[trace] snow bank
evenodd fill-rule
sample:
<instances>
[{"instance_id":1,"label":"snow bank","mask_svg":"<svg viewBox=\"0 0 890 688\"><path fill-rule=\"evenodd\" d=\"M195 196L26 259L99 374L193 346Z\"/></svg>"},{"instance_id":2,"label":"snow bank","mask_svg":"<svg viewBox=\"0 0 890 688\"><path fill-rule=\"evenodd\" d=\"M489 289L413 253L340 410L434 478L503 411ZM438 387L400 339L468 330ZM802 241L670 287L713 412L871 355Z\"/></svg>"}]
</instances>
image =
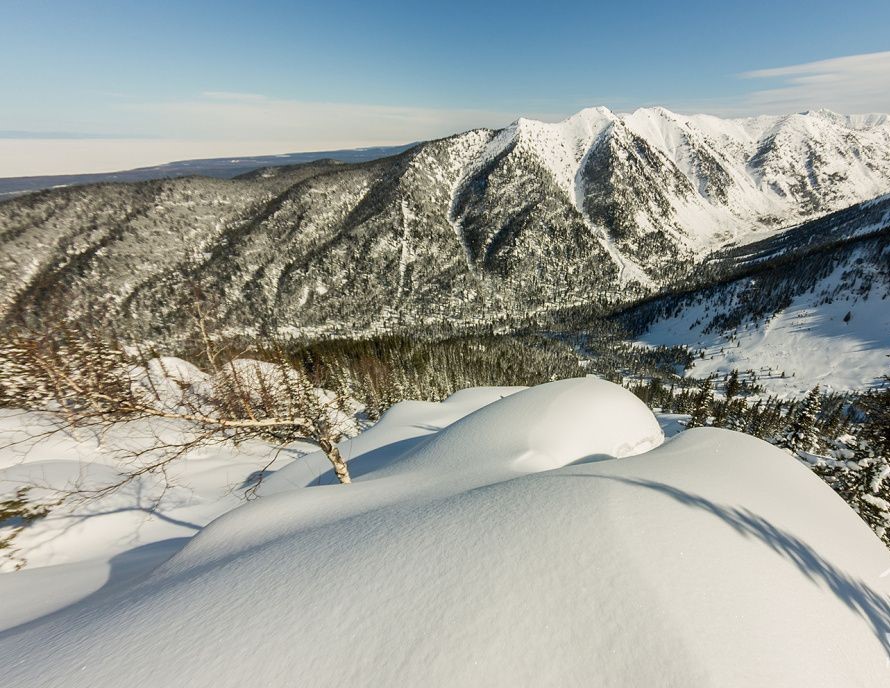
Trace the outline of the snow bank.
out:
<instances>
[{"instance_id":1,"label":"snow bank","mask_svg":"<svg viewBox=\"0 0 890 688\"><path fill-rule=\"evenodd\" d=\"M222 445L192 450L169 467L167 484L163 476L147 474L117 492L86 503L75 502L30 525L16 539L11 550L0 551L0 573L25 563L27 568L12 575L0 575L0 632L78 602L91 594L154 568L183 546L184 542L209 522L244 503L244 489L254 486L262 468L274 471L262 485L263 493L336 482L327 459L310 444L296 443L283 448L272 465L268 465L275 447L253 440L235 447ZM180 423L154 421L126 423L100 436L82 429L76 437L66 433L40 440L34 439L57 425L49 414L0 409L0 500L11 498L22 485L35 484L53 490L99 487L115 482L120 458L114 447L135 451L150 450L159 437L170 442L178 442L189 428ZM368 470L391 454L394 441L414 442L486 404L522 389L501 387L459 391L444 403L404 402L395 406L373 430L340 444L346 457L362 456L352 472ZM171 406L177 406L185 390L196 390L209 377L179 359L154 360L149 369L155 390L169 385ZM41 487L32 491L31 498L55 497ZM0 540L10 533L9 528L0 528ZM150 452L143 457L149 462L157 453Z\"/></svg>"},{"instance_id":2,"label":"snow bank","mask_svg":"<svg viewBox=\"0 0 890 688\"><path fill-rule=\"evenodd\" d=\"M590 378L554 383L523 391L483 391L493 402L466 416L458 397L441 404L400 404L374 429L353 441L351 464L358 479L351 486L286 487L303 479L284 470L267 482L267 496L217 519L166 564L137 581L0 636L0 686L486 685L886 686L890 608L890 555L851 510L801 464L765 442L714 428L688 431L657 447L662 435L652 414L625 390Z\"/></svg>"}]
</instances>

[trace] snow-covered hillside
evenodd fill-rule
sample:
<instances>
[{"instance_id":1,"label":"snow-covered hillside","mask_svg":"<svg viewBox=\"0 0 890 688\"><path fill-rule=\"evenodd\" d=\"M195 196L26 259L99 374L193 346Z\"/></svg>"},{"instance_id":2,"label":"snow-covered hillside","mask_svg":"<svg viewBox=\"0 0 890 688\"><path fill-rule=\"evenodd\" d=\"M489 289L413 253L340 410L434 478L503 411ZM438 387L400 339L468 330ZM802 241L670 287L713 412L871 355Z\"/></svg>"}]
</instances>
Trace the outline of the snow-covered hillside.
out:
<instances>
[{"instance_id":1,"label":"snow-covered hillside","mask_svg":"<svg viewBox=\"0 0 890 688\"><path fill-rule=\"evenodd\" d=\"M857 295L828 304L818 304L818 297L808 294L797 297L785 308L765 322L748 322L731 334L724 332L704 332L709 308L712 313L718 312L722 302L704 303L685 312L679 317L655 324L641 340L646 343L660 345L686 345L704 351L704 358L695 360L688 374L695 377L706 377L715 373L722 376L734 369L741 371L755 370L757 381L769 391L796 397L818 383L826 391L859 391L871 388L890 368L890 306L886 299L874 298L865 301Z\"/></svg>"},{"instance_id":2,"label":"snow-covered hillside","mask_svg":"<svg viewBox=\"0 0 890 688\"><path fill-rule=\"evenodd\" d=\"M57 189L0 203L0 317L43 322L88 315L140 338L181 333L196 280L217 299L212 309L231 329L244 332L262 325L283 332L350 334L402 324L474 324L521 318L562 308L595 305L602 310L687 278L696 262L729 242L746 243L890 191L890 122L886 116L844 116L825 111L737 120L679 115L657 107L620 115L603 108L588 108L561 122L548 123L522 118L502 130L477 129L440 140L424 142L396 156L358 164L323 162L276 168L228 181L195 178Z\"/></svg>"},{"instance_id":3,"label":"snow-covered hillside","mask_svg":"<svg viewBox=\"0 0 890 688\"><path fill-rule=\"evenodd\" d=\"M665 441L656 419L635 396L609 383L586 377L530 388L466 390L440 404L404 402L392 408L378 425L342 446L356 482L349 486L331 485L323 457L311 456L288 465L264 481L261 499L230 511L203 529L166 563L134 578L123 575L88 599L0 635L0 686L68 686L417 685L878 686L887 684L890 623L890 554L849 508L799 462L761 441L727 431L697 428ZM0 575L0 600L64 589L70 567ZM0 621L9 621L9 608L2 606Z\"/></svg>"},{"instance_id":4,"label":"snow-covered hillside","mask_svg":"<svg viewBox=\"0 0 890 688\"><path fill-rule=\"evenodd\" d=\"M646 322L639 340L644 346L683 345L703 352L702 358L695 358L687 375L700 378L715 374L723 376L733 370L754 372L754 379L769 392L794 398L819 383L824 392L864 391L877 385L890 371L890 249L886 236L850 244L826 254L817 255L734 281L676 297L668 297L641 316Z\"/></svg>"}]
</instances>

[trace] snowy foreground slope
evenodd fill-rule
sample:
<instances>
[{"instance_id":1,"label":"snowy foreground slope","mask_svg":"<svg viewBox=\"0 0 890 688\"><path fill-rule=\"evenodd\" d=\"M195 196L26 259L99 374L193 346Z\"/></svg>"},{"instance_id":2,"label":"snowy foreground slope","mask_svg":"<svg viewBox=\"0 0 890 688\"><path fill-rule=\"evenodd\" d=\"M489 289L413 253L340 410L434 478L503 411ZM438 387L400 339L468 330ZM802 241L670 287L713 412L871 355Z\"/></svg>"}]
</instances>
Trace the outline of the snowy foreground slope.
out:
<instances>
[{"instance_id":1,"label":"snowy foreground slope","mask_svg":"<svg viewBox=\"0 0 890 688\"><path fill-rule=\"evenodd\" d=\"M526 390L467 390L440 404L405 402L394 407L378 425L344 446L355 480L352 486L328 485L315 456L289 465L266 480L262 498L214 520L164 565L57 613L0 634L0 686L486 685L881 686L890 680L890 554L836 495L793 458L758 440L724 430L695 429L664 442L656 418L633 395L610 383L588 378L556 382ZM16 574L0 575L0 600L5 597Z\"/></svg>"}]
</instances>

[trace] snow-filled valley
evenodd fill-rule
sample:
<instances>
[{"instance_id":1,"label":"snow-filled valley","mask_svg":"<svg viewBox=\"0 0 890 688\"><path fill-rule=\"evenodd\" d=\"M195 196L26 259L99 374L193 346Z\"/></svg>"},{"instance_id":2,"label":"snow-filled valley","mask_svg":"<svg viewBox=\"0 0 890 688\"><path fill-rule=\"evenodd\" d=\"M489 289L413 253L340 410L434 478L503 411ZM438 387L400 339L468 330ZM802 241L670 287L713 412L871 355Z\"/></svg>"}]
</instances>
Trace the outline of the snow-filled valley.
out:
<instances>
[{"instance_id":1,"label":"snow-filled valley","mask_svg":"<svg viewBox=\"0 0 890 688\"><path fill-rule=\"evenodd\" d=\"M675 419L657 419L634 395L612 384L589 376L527 388L464 389L441 403L404 401L392 407L376 425L340 445L355 482L338 486L326 458L305 446L288 447L256 490L259 498L245 503L242 495L271 457L269 445L211 446L176 463L166 494L148 477L98 501L72 505L32 524L18 541L29 566L0 578L0 686L165 686L320 685L882 686L890 675L890 553L846 504L795 458L759 440L727 430L700 428L678 433ZM0 487L6 494L24 481L92 480L111 468L103 458L103 438L58 437L8 446L0 455ZM46 424L45 416L9 412L0 421L3 437L19 438L24 423ZM141 442L139 427L128 428L127 442ZM155 427L140 432L177 432L176 427Z\"/></svg>"}]
</instances>

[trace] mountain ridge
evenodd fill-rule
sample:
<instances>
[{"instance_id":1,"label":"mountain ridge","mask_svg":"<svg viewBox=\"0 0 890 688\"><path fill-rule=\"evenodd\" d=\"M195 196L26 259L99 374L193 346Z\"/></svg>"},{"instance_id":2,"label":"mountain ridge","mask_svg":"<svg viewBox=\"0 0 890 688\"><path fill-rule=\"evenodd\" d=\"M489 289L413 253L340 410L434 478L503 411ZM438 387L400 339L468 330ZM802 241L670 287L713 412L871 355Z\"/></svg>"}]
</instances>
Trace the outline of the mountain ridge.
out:
<instances>
[{"instance_id":1,"label":"mountain ridge","mask_svg":"<svg viewBox=\"0 0 890 688\"><path fill-rule=\"evenodd\" d=\"M886 116L844 116L826 112L725 120L704 115L684 116L656 107L617 115L605 108L588 108L556 124L521 118L501 130L478 129L419 144L394 156L354 164L321 162L257 170L227 182L196 178L46 191L0 203L0 268L10 277L0 289L0 314L8 323L20 317L33 323L59 313L77 319L89 314L118 323L138 337L177 331L195 282L215 298L216 315L236 331L262 326L285 333L372 329L389 323L478 322L591 303L605 308L653 293L685 277L707 256L724 246L744 244L890 192L890 125Z\"/></svg>"}]
</instances>

